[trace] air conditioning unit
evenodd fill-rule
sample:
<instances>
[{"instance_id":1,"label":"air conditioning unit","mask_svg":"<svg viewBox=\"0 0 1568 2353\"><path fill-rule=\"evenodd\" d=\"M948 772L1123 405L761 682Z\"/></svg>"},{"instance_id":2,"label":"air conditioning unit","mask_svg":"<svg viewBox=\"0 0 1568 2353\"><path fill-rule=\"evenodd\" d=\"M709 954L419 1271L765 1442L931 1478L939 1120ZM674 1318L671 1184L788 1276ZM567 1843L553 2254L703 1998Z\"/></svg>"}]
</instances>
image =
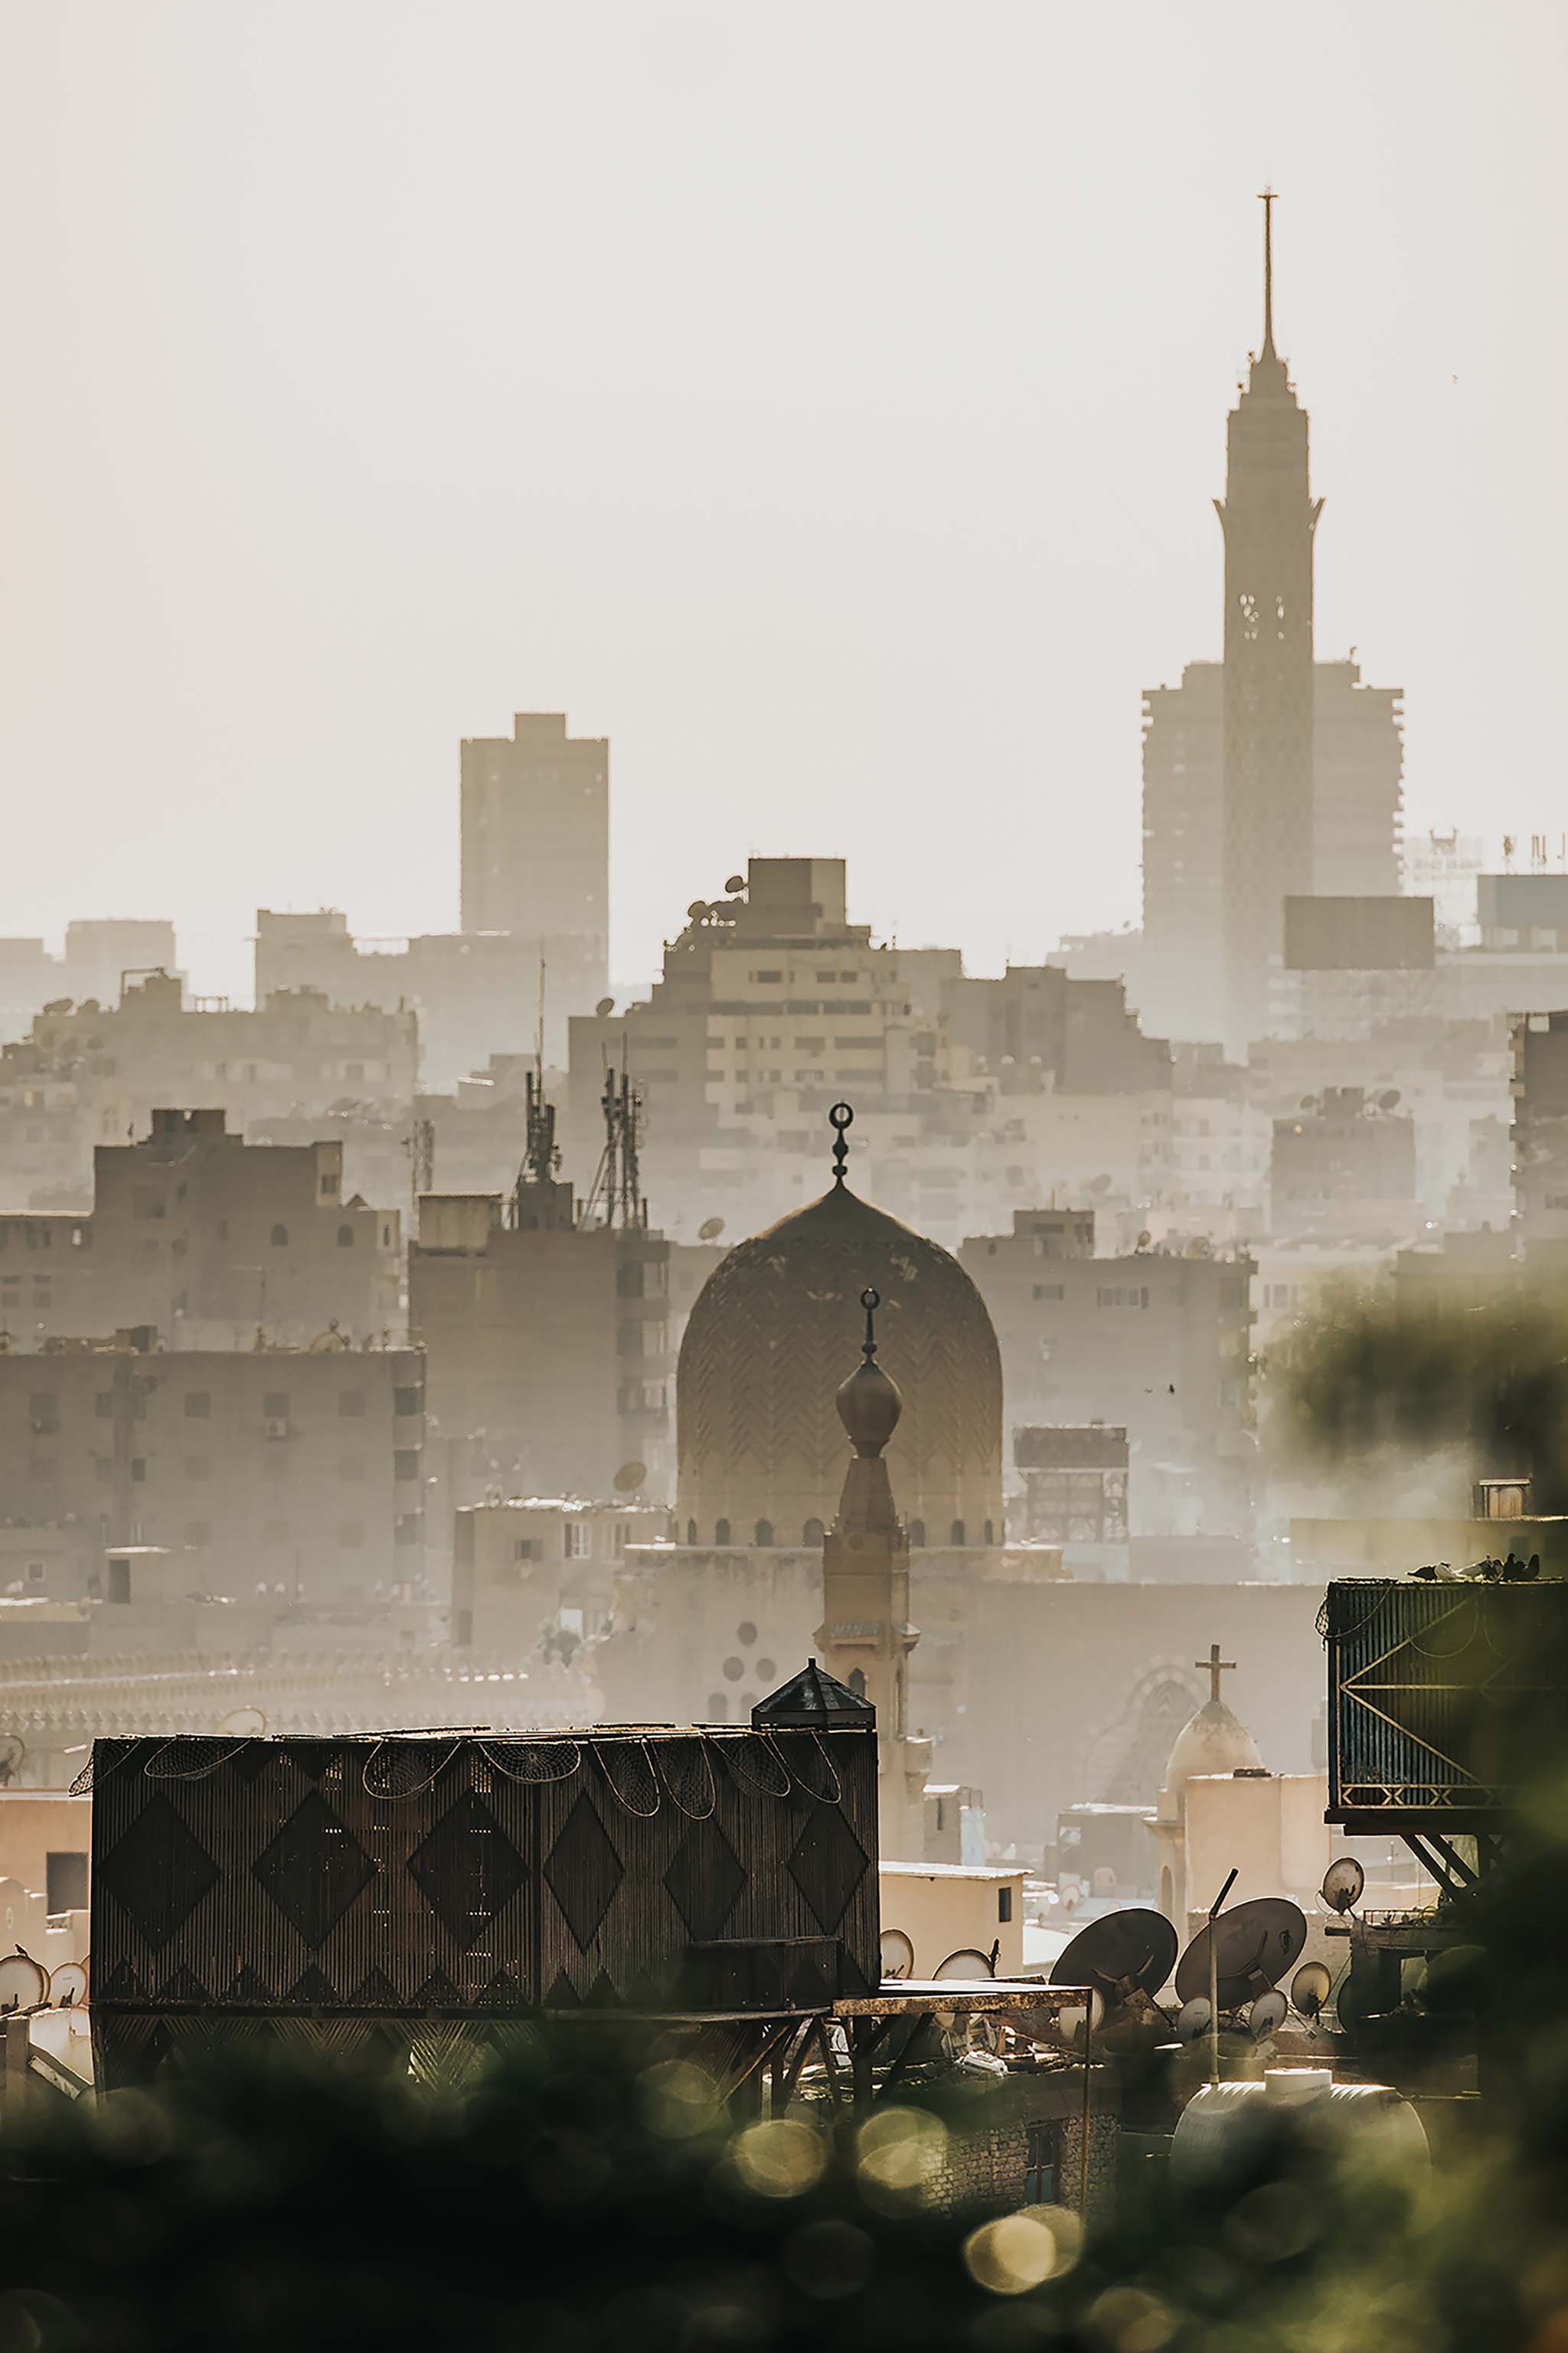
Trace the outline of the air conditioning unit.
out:
<instances>
[{"instance_id":1,"label":"air conditioning unit","mask_svg":"<svg viewBox=\"0 0 1568 2353\"><path fill-rule=\"evenodd\" d=\"M290 1427L289 1419L285 1417L268 1417L265 1423L265 1435L269 1440L285 1440L289 1437Z\"/></svg>"}]
</instances>

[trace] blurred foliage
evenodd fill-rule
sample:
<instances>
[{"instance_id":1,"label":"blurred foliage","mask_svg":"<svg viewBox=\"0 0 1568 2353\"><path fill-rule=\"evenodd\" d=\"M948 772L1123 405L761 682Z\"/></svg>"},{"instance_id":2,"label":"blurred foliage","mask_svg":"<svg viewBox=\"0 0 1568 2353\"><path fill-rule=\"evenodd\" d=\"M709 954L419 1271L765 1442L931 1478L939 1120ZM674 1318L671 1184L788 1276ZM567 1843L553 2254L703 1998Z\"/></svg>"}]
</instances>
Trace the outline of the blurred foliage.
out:
<instances>
[{"instance_id":1,"label":"blurred foliage","mask_svg":"<svg viewBox=\"0 0 1568 2353\"><path fill-rule=\"evenodd\" d=\"M909 2101L822 2131L799 2117L739 2125L715 2108L706 2078L666 2045L630 2042L614 2023L520 2029L454 2088L300 2056L281 2043L228 2052L100 2103L37 2099L0 2133L0 2353L188 2353L459 2348L467 2353L697 2353L740 2347L763 2353L1568 2353L1568 1733L1561 1706L1568 1654L1541 1656L1539 1688L1499 1721L1498 1778L1529 1792L1501 1862L1469 1905L1449 2000L1478 2014L1484 2098L1433 2114L1432 2172L1391 2179L1363 2148L1314 2140L1306 2111L1279 2113L1237 2144L1232 2169L1190 2188L1156 2160L1128 2168L1114 2207L1085 2241L1071 2212L932 2214L925 2195L949 2129L973 2126L975 2110Z\"/></svg>"},{"instance_id":2,"label":"blurred foliage","mask_svg":"<svg viewBox=\"0 0 1568 2353\"><path fill-rule=\"evenodd\" d=\"M1337 1296L1270 1348L1268 1359L1270 1451L1325 1461L1352 1461L1391 1447L1412 1451L1449 1444L1466 1445L1501 1476L1536 1467L1552 1476L1568 1423L1568 1309L1554 1290L1547 1295L1504 1293L1480 1305L1400 1308L1391 1297Z\"/></svg>"}]
</instances>

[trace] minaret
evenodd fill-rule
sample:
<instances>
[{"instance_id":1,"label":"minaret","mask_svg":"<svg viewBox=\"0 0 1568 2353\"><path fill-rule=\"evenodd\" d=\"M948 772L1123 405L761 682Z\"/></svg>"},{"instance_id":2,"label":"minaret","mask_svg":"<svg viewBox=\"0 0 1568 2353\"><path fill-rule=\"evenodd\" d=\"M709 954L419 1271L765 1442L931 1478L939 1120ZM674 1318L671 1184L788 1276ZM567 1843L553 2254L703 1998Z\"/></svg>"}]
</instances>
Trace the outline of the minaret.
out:
<instances>
[{"instance_id":1,"label":"minaret","mask_svg":"<svg viewBox=\"0 0 1568 2353\"><path fill-rule=\"evenodd\" d=\"M908 1734L908 1659L919 1632L909 1621L910 1564L907 1535L899 1516L882 1452L900 1419L903 1402L897 1386L877 1363L874 1316L879 1295L869 1288L860 1295L867 1321L861 1364L837 1390L836 1408L853 1447L837 1515L824 1540L824 1621L816 1640L828 1672L877 1708L879 1759L879 1841L884 1861L920 1861L923 1855L923 1794L931 1759L931 1743Z\"/></svg>"},{"instance_id":2,"label":"minaret","mask_svg":"<svg viewBox=\"0 0 1568 2353\"><path fill-rule=\"evenodd\" d=\"M1313 541L1321 503L1309 493L1309 424L1275 347L1273 318L1272 190L1264 191L1264 338L1228 426L1226 495L1216 506L1225 536L1223 921L1225 938L1226 1045L1235 1053L1267 1027L1268 965L1283 944L1283 897L1312 891Z\"/></svg>"}]
</instances>

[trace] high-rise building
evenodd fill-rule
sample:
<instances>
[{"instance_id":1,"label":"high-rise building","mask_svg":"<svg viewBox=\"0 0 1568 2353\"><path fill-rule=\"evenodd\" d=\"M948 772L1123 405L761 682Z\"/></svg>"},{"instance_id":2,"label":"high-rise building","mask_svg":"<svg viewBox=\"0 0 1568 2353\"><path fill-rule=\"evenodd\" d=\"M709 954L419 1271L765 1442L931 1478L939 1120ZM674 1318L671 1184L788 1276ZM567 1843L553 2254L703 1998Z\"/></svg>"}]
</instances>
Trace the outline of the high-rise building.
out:
<instances>
[{"instance_id":1,"label":"high-rise building","mask_svg":"<svg viewBox=\"0 0 1568 2353\"><path fill-rule=\"evenodd\" d=\"M1399 889L1403 757L1401 691L1363 685L1356 661L1312 659L1313 542L1321 502L1310 495L1307 418L1273 343L1271 199L1266 205L1264 339L1229 421L1226 495L1217 505L1225 539L1225 661L1188 663L1178 684L1144 694L1143 814L1144 934L1139 1009L1161 1031L1182 1039L1223 1039L1237 1051L1258 1031L1268 999L1268 968L1281 952L1284 896L1320 892L1337 896L1392 894Z\"/></svg>"},{"instance_id":2,"label":"high-rise building","mask_svg":"<svg viewBox=\"0 0 1568 2353\"><path fill-rule=\"evenodd\" d=\"M461 745L461 927L463 934L504 933L533 943L547 969L547 997L565 1011L586 1011L605 992L608 969L608 741L570 738L564 713L515 714L512 739L466 739Z\"/></svg>"},{"instance_id":3,"label":"high-rise building","mask_svg":"<svg viewBox=\"0 0 1568 2353\"><path fill-rule=\"evenodd\" d=\"M1313 885L1313 539L1321 503L1310 496L1308 419L1273 342L1271 196L1265 195L1265 333L1241 396L1228 420L1226 491L1218 508L1225 541L1223 902L1227 1040L1245 1045L1281 939L1283 898Z\"/></svg>"}]
</instances>

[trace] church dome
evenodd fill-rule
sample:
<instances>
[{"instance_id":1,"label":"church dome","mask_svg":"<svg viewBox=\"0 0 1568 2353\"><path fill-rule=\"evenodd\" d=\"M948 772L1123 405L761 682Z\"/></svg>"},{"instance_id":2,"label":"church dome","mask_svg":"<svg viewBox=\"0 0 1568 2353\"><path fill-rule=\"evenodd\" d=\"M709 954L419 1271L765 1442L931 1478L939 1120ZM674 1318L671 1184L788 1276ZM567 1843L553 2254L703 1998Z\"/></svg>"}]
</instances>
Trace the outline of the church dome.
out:
<instances>
[{"instance_id":1,"label":"church dome","mask_svg":"<svg viewBox=\"0 0 1568 2353\"><path fill-rule=\"evenodd\" d=\"M1178 1799L1190 1778L1260 1771L1264 1762L1250 1732L1230 1708L1218 1699L1211 1699L1190 1719L1178 1735L1166 1767L1161 1796Z\"/></svg>"},{"instance_id":2,"label":"church dome","mask_svg":"<svg viewBox=\"0 0 1568 2353\"><path fill-rule=\"evenodd\" d=\"M980 1293L952 1254L837 1183L825 1196L731 1250L698 1295L681 1343L677 1378L678 1518L687 1542L797 1545L816 1541L835 1515L848 1459L835 1396L856 1361L868 1286L879 1292L878 1355L902 1398L903 1410L886 1456L899 1511L915 1543L980 1545L1001 1537L1003 1380L995 1335Z\"/></svg>"}]
</instances>

